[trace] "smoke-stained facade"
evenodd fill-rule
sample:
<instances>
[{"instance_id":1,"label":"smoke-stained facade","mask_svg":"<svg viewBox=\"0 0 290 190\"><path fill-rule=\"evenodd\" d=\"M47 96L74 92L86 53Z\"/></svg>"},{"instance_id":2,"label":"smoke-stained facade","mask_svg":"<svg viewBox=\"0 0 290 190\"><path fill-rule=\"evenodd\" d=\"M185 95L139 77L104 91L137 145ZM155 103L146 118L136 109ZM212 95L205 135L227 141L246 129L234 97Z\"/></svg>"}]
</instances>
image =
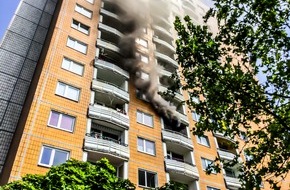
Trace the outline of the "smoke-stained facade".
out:
<instances>
[{"instance_id":1,"label":"smoke-stained facade","mask_svg":"<svg viewBox=\"0 0 290 190\"><path fill-rule=\"evenodd\" d=\"M0 167L4 168L1 175L1 184L16 180L29 173L46 173L51 166L59 164L71 158L85 161L94 162L104 157L108 158L116 169L118 177L129 179L136 185L137 189L154 188L170 181L182 183L190 190L238 189L241 185L237 178L238 172L236 168L225 168L221 174L205 175L205 167L218 156L224 159L232 159L236 150L228 146L232 139L225 138L220 134L205 133L206 137L197 137L192 135L190 130L198 120L198 115L182 103L189 97L181 89L169 103L158 92L165 92L170 83L170 75L178 70L178 65L175 59L175 34L173 23L175 16L190 15L195 23L202 24L202 16L208 8L202 1L184 0L59 0L59 2L52 0L23 0L20 5L0 48L0 61L1 107L0 140L1 150ZM217 31L213 21L209 25L212 31ZM48 21L42 17L49 17ZM9 149L9 155L5 156Z\"/></svg>"}]
</instances>

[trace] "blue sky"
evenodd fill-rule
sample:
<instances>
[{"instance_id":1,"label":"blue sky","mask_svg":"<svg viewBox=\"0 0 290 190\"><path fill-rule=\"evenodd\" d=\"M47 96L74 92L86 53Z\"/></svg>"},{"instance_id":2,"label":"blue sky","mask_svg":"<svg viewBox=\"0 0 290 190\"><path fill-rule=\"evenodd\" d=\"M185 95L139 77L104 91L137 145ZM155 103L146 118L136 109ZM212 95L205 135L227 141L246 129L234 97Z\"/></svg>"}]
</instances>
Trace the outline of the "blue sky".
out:
<instances>
[{"instance_id":1,"label":"blue sky","mask_svg":"<svg viewBox=\"0 0 290 190\"><path fill-rule=\"evenodd\" d=\"M20 1L21 0L0 0L0 41L2 41L3 36L9 24Z\"/></svg>"}]
</instances>

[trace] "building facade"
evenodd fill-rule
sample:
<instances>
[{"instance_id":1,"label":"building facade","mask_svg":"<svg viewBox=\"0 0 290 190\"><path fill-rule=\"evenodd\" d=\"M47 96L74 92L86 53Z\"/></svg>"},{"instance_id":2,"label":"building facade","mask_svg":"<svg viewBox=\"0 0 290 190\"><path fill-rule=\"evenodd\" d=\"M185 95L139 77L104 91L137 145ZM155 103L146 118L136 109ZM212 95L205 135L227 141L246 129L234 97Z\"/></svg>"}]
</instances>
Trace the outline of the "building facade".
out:
<instances>
[{"instance_id":1,"label":"building facade","mask_svg":"<svg viewBox=\"0 0 290 190\"><path fill-rule=\"evenodd\" d=\"M202 23L202 18L208 7L200 1L186 0L150 0L146 1L114 0L22 0L0 46L0 83L1 87L0 138L1 153L0 158L1 184L20 179L24 175L30 173L46 173L50 167L64 162L70 158L94 162L106 156L115 167L119 177L130 179L140 189L160 186L169 181L175 181L187 185L189 190L214 190L237 189L241 186L237 178L238 172L237 168L228 168L219 173L206 175L205 168L217 157L228 160L233 159L236 152L230 145L233 140L220 134L206 133L206 137L196 137L189 131L200 117L181 103L189 97L181 90L169 104L156 93L167 89L169 76L179 68L175 58L174 40L176 35L173 26L174 16L190 15L195 23ZM171 118L178 118L180 124L177 128ZM208 27L215 32L216 28L213 22ZM162 110L171 114L166 115Z\"/></svg>"}]
</instances>

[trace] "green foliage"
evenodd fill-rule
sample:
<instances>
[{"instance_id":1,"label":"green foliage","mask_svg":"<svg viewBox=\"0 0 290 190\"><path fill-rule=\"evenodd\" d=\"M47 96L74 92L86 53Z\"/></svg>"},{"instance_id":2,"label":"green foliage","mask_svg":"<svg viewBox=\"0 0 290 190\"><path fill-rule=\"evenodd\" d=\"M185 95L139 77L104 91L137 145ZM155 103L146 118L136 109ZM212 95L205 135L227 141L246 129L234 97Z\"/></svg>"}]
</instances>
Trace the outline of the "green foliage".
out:
<instances>
[{"instance_id":1,"label":"green foliage","mask_svg":"<svg viewBox=\"0 0 290 190\"><path fill-rule=\"evenodd\" d=\"M202 117L193 130L194 134L201 135L206 131L219 132L232 138L239 136L241 128L248 138L244 150L252 159L246 162L241 169L240 179L243 183L243 189L259 189L262 178L271 184L272 188L279 189L277 185L289 171L290 165L290 148L289 144L290 134L290 62L289 58L290 42L289 33L290 1L282 0L271 1L267 0L255 0L251 1L237 0L212 0L215 4L214 8L210 9L204 18L206 22L211 17L217 18L219 30L217 34L210 33L207 27L193 24L189 17L185 17L183 21L176 17L175 25L179 38L176 42L177 48L178 62L182 69L181 74L183 82L175 75L176 85L169 90L175 91L175 87L182 84L183 90L188 91L191 97L206 97L197 103L189 99L186 103ZM266 76L266 82L258 82L257 76L261 70ZM238 156L233 162L223 164L232 166L238 163ZM235 141L235 146L237 149L239 141ZM277 176L281 177L279 181Z\"/></svg>"},{"instance_id":2,"label":"green foliage","mask_svg":"<svg viewBox=\"0 0 290 190\"><path fill-rule=\"evenodd\" d=\"M135 185L128 180L124 180L116 177L116 172L114 168L107 159L102 159L95 164L92 164L88 162L83 162L75 160L70 160L63 164L59 166L52 167L47 174L43 175L27 175L21 180L10 183L0 188L2 190L41 190L45 189L52 190L61 190L59 189L68 190L88 190L92 189L105 190L135 190Z\"/></svg>"},{"instance_id":3,"label":"green foliage","mask_svg":"<svg viewBox=\"0 0 290 190\"><path fill-rule=\"evenodd\" d=\"M160 187L156 188L156 190L187 190L188 188L186 185L181 183L170 181L171 182L167 183L164 185Z\"/></svg>"}]
</instances>

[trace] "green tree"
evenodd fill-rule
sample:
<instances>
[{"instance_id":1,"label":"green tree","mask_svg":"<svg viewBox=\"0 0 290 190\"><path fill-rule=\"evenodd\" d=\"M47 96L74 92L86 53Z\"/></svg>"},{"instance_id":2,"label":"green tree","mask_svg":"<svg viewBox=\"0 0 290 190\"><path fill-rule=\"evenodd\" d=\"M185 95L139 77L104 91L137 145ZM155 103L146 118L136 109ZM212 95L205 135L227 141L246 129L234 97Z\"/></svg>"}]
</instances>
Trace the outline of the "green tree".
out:
<instances>
[{"instance_id":1,"label":"green tree","mask_svg":"<svg viewBox=\"0 0 290 190\"><path fill-rule=\"evenodd\" d=\"M116 176L116 172L114 168L107 159L102 159L96 162L96 164L92 164L88 162L83 162L75 160L70 160L63 164L58 166L52 167L49 172L44 175L27 175L20 180L12 182L0 188L2 190L41 190L45 189L52 190L88 190L92 189L105 190L135 190L135 185L128 180L121 179Z\"/></svg>"},{"instance_id":2,"label":"green tree","mask_svg":"<svg viewBox=\"0 0 290 190\"><path fill-rule=\"evenodd\" d=\"M204 18L205 22L212 17L218 21L218 34L212 34L206 26L195 25L188 16L182 20L176 17L175 28L178 34L177 47L177 60L181 68L180 80L177 75L173 76L176 82L169 90L173 93L180 85L184 90L189 92L190 98L186 103L200 115L200 120L193 129L193 134L202 135L205 131L220 132L233 138L242 134L247 136L248 140L242 148L251 159L243 164L239 178L243 183L243 189L258 189L262 179L269 182L274 189L279 189L279 183L288 173L290 166L290 133L290 62L289 58L290 42L289 34L290 20L290 2L285 0L213 0L215 6L209 10ZM266 80L262 82L256 78L260 71L266 76ZM239 154L233 162L224 163L225 166L237 164ZM193 100L199 96L199 103ZM238 149L238 140L234 146Z\"/></svg>"}]
</instances>

